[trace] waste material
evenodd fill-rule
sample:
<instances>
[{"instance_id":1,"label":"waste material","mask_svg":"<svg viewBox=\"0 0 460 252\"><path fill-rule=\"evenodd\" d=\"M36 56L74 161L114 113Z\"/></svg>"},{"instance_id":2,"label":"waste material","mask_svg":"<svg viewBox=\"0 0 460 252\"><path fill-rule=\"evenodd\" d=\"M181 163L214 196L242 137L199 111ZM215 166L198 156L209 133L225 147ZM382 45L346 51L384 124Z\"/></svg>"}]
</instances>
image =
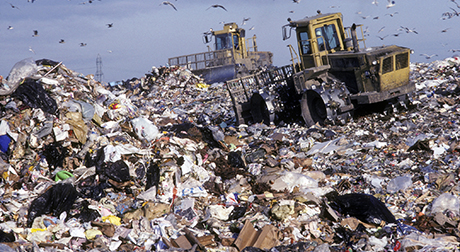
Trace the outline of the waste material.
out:
<instances>
[{"instance_id":1,"label":"waste material","mask_svg":"<svg viewBox=\"0 0 460 252\"><path fill-rule=\"evenodd\" d=\"M21 61L3 82L2 92L17 82L15 89L1 96L0 158L0 251L300 251L458 251L460 238L459 140L460 90L460 58L448 58L441 61L411 64L411 80L417 87L407 108L391 106L381 110L361 111L348 124L323 127L316 125L309 128L294 123L281 126L258 124L236 126L231 100L223 82L205 86L199 78L178 66L162 67L142 77L110 84L96 82L92 76L78 73L53 60ZM41 94L40 99L28 96L32 91Z\"/></svg>"}]
</instances>

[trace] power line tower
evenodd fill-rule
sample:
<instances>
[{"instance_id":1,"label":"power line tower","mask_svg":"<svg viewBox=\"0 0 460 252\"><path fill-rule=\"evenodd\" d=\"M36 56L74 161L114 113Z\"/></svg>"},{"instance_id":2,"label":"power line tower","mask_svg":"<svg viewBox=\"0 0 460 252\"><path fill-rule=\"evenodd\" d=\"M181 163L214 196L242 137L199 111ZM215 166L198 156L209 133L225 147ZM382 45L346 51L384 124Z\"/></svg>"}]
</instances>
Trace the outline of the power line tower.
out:
<instances>
[{"instance_id":1,"label":"power line tower","mask_svg":"<svg viewBox=\"0 0 460 252\"><path fill-rule=\"evenodd\" d=\"M96 64L97 70L95 74L95 77L96 81L101 82L102 80L103 75L102 70L102 59L100 55L100 54L97 55Z\"/></svg>"}]
</instances>

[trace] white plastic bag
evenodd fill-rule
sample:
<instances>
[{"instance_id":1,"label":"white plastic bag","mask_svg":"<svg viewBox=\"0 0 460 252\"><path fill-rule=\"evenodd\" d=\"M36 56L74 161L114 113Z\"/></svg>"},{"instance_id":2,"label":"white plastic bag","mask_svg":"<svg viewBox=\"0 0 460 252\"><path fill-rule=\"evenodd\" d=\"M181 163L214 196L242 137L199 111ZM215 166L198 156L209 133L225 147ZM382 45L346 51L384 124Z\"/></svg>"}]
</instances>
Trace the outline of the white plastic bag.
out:
<instances>
[{"instance_id":1,"label":"white plastic bag","mask_svg":"<svg viewBox=\"0 0 460 252\"><path fill-rule=\"evenodd\" d=\"M133 127L137 135L140 139L144 139L150 142L151 141L155 140L158 136L159 135L159 131L156 125L155 125L149 120L145 118L139 117L140 118L136 118L131 121Z\"/></svg>"}]
</instances>

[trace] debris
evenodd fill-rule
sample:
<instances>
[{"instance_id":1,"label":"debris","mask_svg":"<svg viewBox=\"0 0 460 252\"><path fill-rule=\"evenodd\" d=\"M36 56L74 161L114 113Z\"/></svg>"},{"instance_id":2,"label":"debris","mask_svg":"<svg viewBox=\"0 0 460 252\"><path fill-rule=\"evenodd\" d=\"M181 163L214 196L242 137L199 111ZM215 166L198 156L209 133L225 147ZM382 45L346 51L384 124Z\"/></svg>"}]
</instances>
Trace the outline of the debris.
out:
<instances>
[{"instance_id":1,"label":"debris","mask_svg":"<svg viewBox=\"0 0 460 252\"><path fill-rule=\"evenodd\" d=\"M0 97L2 120L0 124L0 194L2 198L0 205L0 250L36 251L41 250L180 251L186 250L205 251L402 251L434 250L455 251L459 245L459 192L458 187L460 136L458 117L460 111L459 58L449 58L441 61L411 64L411 79L418 87L406 109L358 114L345 125L303 127L294 123L281 126L258 124L236 126L228 92L223 84L206 85L184 68L176 67L160 67L145 76L107 85L69 69L63 64L52 60L26 61L27 74L19 74L17 90ZM42 99L31 99L27 92L41 92Z\"/></svg>"}]
</instances>

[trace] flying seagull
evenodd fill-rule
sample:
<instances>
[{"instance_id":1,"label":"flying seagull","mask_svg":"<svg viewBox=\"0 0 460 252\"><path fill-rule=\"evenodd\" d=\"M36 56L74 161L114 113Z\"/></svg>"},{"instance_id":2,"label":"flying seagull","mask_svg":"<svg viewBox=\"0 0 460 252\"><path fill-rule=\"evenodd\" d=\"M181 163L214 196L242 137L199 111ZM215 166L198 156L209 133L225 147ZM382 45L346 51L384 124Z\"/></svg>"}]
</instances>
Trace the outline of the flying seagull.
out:
<instances>
[{"instance_id":1,"label":"flying seagull","mask_svg":"<svg viewBox=\"0 0 460 252\"><path fill-rule=\"evenodd\" d=\"M13 29L13 26L8 26L7 30L8 29L9 30Z\"/></svg>"},{"instance_id":2,"label":"flying seagull","mask_svg":"<svg viewBox=\"0 0 460 252\"><path fill-rule=\"evenodd\" d=\"M110 24L105 24L109 27L107 28L112 28L113 27L113 23L108 23Z\"/></svg>"},{"instance_id":3,"label":"flying seagull","mask_svg":"<svg viewBox=\"0 0 460 252\"><path fill-rule=\"evenodd\" d=\"M80 43L80 46L83 47L87 45L87 43Z\"/></svg>"},{"instance_id":4,"label":"flying seagull","mask_svg":"<svg viewBox=\"0 0 460 252\"><path fill-rule=\"evenodd\" d=\"M384 15L389 15L390 17L394 17L395 14L398 14L398 12L393 12L395 13L388 13Z\"/></svg>"},{"instance_id":5,"label":"flying seagull","mask_svg":"<svg viewBox=\"0 0 460 252\"><path fill-rule=\"evenodd\" d=\"M383 37L377 36L380 40L384 40L384 38L385 38L389 35L387 35Z\"/></svg>"},{"instance_id":6,"label":"flying seagull","mask_svg":"<svg viewBox=\"0 0 460 252\"><path fill-rule=\"evenodd\" d=\"M38 36L38 30L33 30L33 34L34 33L32 36L34 37Z\"/></svg>"},{"instance_id":7,"label":"flying seagull","mask_svg":"<svg viewBox=\"0 0 460 252\"><path fill-rule=\"evenodd\" d=\"M451 3L452 1L455 5L456 3L457 8L460 8L460 5L455 1L457 0L451 0Z\"/></svg>"},{"instance_id":8,"label":"flying seagull","mask_svg":"<svg viewBox=\"0 0 460 252\"><path fill-rule=\"evenodd\" d=\"M177 8L173 5L175 4L170 3L172 2L167 1L163 1L160 5L170 5L173 9L177 11Z\"/></svg>"},{"instance_id":9,"label":"flying seagull","mask_svg":"<svg viewBox=\"0 0 460 252\"><path fill-rule=\"evenodd\" d=\"M379 33L383 31L385 27L384 25L383 27L381 27L377 33Z\"/></svg>"},{"instance_id":10,"label":"flying seagull","mask_svg":"<svg viewBox=\"0 0 460 252\"><path fill-rule=\"evenodd\" d=\"M392 7L395 6L395 1L389 0L388 1L388 3L386 7L387 7L387 9Z\"/></svg>"},{"instance_id":11,"label":"flying seagull","mask_svg":"<svg viewBox=\"0 0 460 252\"><path fill-rule=\"evenodd\" d=\"M300 0L293 0L293 3L298 3L296 4L300 3Z\"/></svg>"},{"instance_id":12,"label":"flying seagull","mask_svg":"<svg viewBox=\"0 0 460 252\"><path fill-rule=\"evenodd\" d=\"M29 46L29 51L30 51L35 54L36 54L34 50L33 50L31 46Z\"/></svg>"},{"instance_id":13,"label":"flying seagull","mask_svg":"<svg viewBox=\"0 0 460 252\"><path fill-rule=\"evenodd\" d=\"M252 18L249 17L247 18L243 18L242 25L242 26L246 24L246 21L248 21Z\"/></svg>"},{"instance_id":14,"label":"flying seagull","mask_svg":"<svg viewBox=\"0 0 460 252\"><path fill-rule=\"evenodd\" d=\"M406 27L400 26L402 29L403 30L405 30L407 34L408 33L412 33L419 34L417 33L419 32L415 31L415 27L414 29L410 29Z\"/></svg>"},{"instance_id":15,"label":"flying seagull","mask_svg":"<svg viewBox=\"0 0 460 252\"><path fill-rule=\"evenodd\" d=\"M65 40L64 39L60 39L59 43L62 43L60 44L65 43Z\"/></svg>"},{"instance_id":16,"label":"flying seagull","mask_svg":"<svg viewBox=\"0 0 460 252\"><path fill-rule=\"evenodd\" d=\"M226 11L227 11L225 7L221 5L215 4L213 5L212 5L205 10L207 10L211 8L221 8Z\"/></svg>"},{"instance_id":17,"label":"flying seagull","mask_svg":"<svg viewBox=\"0 0 460 252\"><path fill-rule=\"evenodd\" d=\"M446 29L441 30L441 33L443 33L447 32L450 28L446 28Z\"/></svg>"},{"instance_id":18,"label":"flying seagull","mask_svg":"<svg viewBox=\"0 0 460 252\"><path fill-rule=\"evenodd\" d=\"M373 0L372 4L376 5L377 7L378 5L378 1L377 0Z\"/></svg>"},{"instance_id":19,"label":"flying seagull","mask_svg":"<svg viewBox=\"0 0 460 252\"><path fill-rule=\"evenodd\" d=\"M20 10L18 7L10 3L10 5L12 8L16 8L16 9Z\"/></svg>"},{"instance_id":20,"label":"flying seagull","mask_svg":"<svg viewBox=\"0 0 460 252\"><path fill-rule=\"evenodd\" d=\"M426 59L431 59L431 58L439 55L436 54L431 55L425 54L420 54L420 56L425 56Z\"/></svg>"}]
</instances>

